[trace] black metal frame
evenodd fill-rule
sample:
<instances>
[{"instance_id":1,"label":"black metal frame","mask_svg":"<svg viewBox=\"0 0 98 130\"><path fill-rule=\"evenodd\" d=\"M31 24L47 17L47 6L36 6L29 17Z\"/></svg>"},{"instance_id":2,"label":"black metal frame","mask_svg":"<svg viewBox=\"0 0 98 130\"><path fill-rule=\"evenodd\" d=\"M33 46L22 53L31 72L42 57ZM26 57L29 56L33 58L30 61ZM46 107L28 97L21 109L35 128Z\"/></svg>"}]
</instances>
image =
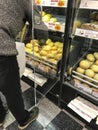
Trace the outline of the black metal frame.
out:
<instances>
[{"instance_id":1,"label":"black metal frame","mask_svg":"<svg viewBox=\"0 0 98 130\"><path fill-rule=\"evenodd\" d=\"M69 86L70 88L70 84L67 83L67 79L68 75L67 73L68 69L67 71L69 56L70 50L70 46L72 38L71 35L72 37L72 30L73 24L75 13L79 3L76 2L76 0L68 0L67 8L66 23L65 29L64 40L63 52L62 55L63 53L62 57L61 66L60 81L60 86L59 99L58 104L61 108L62 104L62 94L64 83L65 80L66 82L66 86ZM95 102L93 103L98 104L97 100L94 101L95 97L94 99L87 95L85 95L85 94L80 92L82 94L80 95L84 94L84 98L86 96L86 97L88 96L90 101ZM87 125L91 125L89 126L96 129L97 126L98 128L98 126L95 125L93 121L93 123L91 122ZM77 94L77 92L79 93L79 91L78 91L74 89L76 92ZM71 88L73 89L72 85Z\"/></svg>"},{"instance_id":2,"label":"black metal frame","mask_svg":"<svg viewBox=\"0 0 98 130\"><path fill-rule=\"evenodd\" d=\"M66 22L65 29L64 33L65 31L64 36L64 40L63 51L62 55L63 53L62 57L61 66L60 81L60 89L59 98L58 105L60 106L61 99L62 95L62 90L64 78L64 74L67 69L68 63L68 58L70 46L71 36L70 38L71 34L70 36L72 30L71 30L70 26L71 27L73 23L72 22L72 16L73 10L73 6L75 3L75 1L73 0L68 0L67 7ZM67 75L66 76L67 78Z\"/></svg>"}]
</instances>

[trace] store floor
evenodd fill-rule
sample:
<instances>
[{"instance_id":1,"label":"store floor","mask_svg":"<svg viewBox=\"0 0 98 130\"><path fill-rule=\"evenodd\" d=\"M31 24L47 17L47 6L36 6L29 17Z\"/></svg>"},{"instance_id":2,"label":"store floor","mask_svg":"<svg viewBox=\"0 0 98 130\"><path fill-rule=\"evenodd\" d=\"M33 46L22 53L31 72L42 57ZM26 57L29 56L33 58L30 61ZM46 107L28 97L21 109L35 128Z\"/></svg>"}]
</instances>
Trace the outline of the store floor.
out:
<instances>
[{"instance_id":1,"label":"store floor","mask_svg":"<svg viewBox=\"0 0 98 130\"><path fill-rule=\"evenodd\" d=\"M42 100L38 100L42 97L37 91L37 101L40 101L38 105L39 109L39 114L38 118L35 122L31 123L31 125L25 130L88 130L84 128L84 124L75 118L67 112L64 110L62 110L59 108L53 103L48 99L45 96ZM34 90L32 88L22 81L22 86L24 102L26 107L26 109L30 110L34 104L35 100L34 99ZM4 125L0 130L18 130L17 125L17 123L11 113L12 112L8 112ZM3 99L5 102L4 96Z\"/></svg>"}]
</instances>

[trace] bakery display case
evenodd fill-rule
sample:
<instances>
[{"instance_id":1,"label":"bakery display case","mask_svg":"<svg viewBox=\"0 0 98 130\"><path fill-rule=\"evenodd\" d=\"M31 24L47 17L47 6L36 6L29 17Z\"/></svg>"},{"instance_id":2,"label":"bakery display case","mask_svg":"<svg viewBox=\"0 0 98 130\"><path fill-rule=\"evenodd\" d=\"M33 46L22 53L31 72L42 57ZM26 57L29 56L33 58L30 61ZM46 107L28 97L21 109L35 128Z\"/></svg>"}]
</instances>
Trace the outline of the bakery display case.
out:
<instances>
[{"instance_id":1,"label":"bakery display case","mask_svg":"<svg viewBox=\"0 0 98 130\"><path fill-rule=\"evenodd\" d=\"M72 0L68 0L67 12L66 19L65 31L64 40L63 53L62 58L61 69L60 78L61 84L60 97L60 101L64 103L65 103L68 108L76 113L77 113L77 117L79 114L79 118L80 118L90 126L97 130L98 128L98 77L97 79L98 73L98 63L97 65L98 57L98 29L97 31L98 23L98 1L96 0L76 0L78 1ZM71 52L70 51L72 45L74 47L73 48ZM67 91L69 91L69 94L66 94ZM65 94L64 96L64 91L62 90L65 90ZM70 95L72 92L72 96Z\"/></svg>"},{"instance_id":2,"label":"bakery display case","mask_svg":"<svg viewBox=\"0 0 98 130\"><path fill-rule=\"evenodd\" d=\"M61 64L62 53L64 41L64 35L66 19L67 1L68 0L46 0L48 1L42 0L35 0L35 1L33 4L33 9L32 13L33 17L32 30L32 39L29 39L26 43L25 47L26 53L26 70L23 77L21 78L25 81L31 86L33 85L31 84L36 84L35 87L42 95L42 97L46 95L57 83L59 81ZM72 45L70 51L73 50L73 46Z\"/></svg>"},{"instance_id":3,"label":"bakery display case","mask_svg":"<svg viewBox=\"0 0 98 130\"><path fill-rule=\"evenodd\" d=\"M40 19L37 18L39 17L35 17L34 27L33 34L34 34L33 39L29 41L26 45L27 61L28 59L27 63L36 69L36 71L40 73L46 77L56 78L58 75L60 66L59 63L62 56L63 41L63 37L62 35L64 31L64 24L62 30L62 22L58 19L62 19L63 21L63 23L65 23L65 19L64 16L61 16L61 18L56 18L52 12L54 11L54 14L57 11L59 11L59 9L53 6L54 7L46 7L44 1L42 4L38 4L39 2L40 1L35 1L37 7L37 11L39 11L40 15ZM53 3L52 1L51 3Z\"/></svg>"},{"instance_id":4,"label":"bakery display case","mask_svg":"<svg viewBox=\"0 0 98 130\"><path fill-rule=\"evenodd\" d=\"M98 128L98 87L98 68L97 70L98 64L98 44L97 46L98 38L97 22L98 17L97 12L98 1L96 0L55 0L35 0L35 4L33 6L33 11L32 13L33 17L32 30L32 34L31 39L27 40L25 47L26 53L26 70L22 79L31 86L33 86L35 91L37 90L42 96L38 99L38 102L50 92L50 93L54 94L57 99L57 105L62 106L73 113L76 113L75 117L76 116L86 124L94 129ZM35 94L36 99L37 94Z\"/></svg>"}]
</instances>

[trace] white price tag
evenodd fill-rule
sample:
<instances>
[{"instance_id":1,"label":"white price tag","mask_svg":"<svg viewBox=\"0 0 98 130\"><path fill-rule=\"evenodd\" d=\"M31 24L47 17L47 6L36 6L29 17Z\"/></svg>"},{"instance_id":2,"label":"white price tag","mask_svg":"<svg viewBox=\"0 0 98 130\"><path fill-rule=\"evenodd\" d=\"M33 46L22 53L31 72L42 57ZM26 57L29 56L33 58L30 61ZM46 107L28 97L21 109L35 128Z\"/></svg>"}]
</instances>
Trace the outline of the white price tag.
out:
<instances>
[{"instance_id":1,"label":"white price tag","mask_svg":"<svg viewBox=\"0 0 98 130\"><path fill-rule=\"evenodd\" d=\"M45 6L53 6L56 7L54 6L61 7L66 7L67 5L67 0L42 0L42 5Z\"/></svg>"},{"instance_id":2,"label":"white price tag","mask_svg":"<svg viewBox=\"0 0 98 130\"><path fill-rule=\"evenodd\" d=\"M96 0L81 0L80 7L80 8L93 9L98 9L98 1Z\"/></svg>"},{"instance_id":3,"label":"white price tag","mask_svg":"<svg viewBox=\"0 0 98 130\"><path fill-rule=\"evenodd\" d=\"M88 30L77 28L75 34L75 35L88 38L94 39L98 40L98 32L96 31Z\"/></svg>"}]
</instances>

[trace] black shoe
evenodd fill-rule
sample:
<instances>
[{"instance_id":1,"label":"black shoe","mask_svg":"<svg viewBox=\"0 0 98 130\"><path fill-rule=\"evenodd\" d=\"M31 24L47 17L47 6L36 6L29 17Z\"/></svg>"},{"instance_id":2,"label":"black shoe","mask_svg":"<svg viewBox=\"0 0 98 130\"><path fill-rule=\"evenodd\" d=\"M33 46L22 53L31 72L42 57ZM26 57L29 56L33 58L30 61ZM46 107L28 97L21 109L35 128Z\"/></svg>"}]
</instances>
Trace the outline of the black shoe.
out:
<instances>
[{"instance_id":1,"label":"black shoe","mask_svg":"<svg viewBox=\"0 0 98 130\"><path fill-rule=\"evenodd\" d=\"M18 125L18 128L21 130L23 130L29 126L32 122L33 120L34 122L37 118L39 113L39 111L38 107L34 107L30 112L30 116L28 120L23 123Z\"/></svg>"}]
</instances>

